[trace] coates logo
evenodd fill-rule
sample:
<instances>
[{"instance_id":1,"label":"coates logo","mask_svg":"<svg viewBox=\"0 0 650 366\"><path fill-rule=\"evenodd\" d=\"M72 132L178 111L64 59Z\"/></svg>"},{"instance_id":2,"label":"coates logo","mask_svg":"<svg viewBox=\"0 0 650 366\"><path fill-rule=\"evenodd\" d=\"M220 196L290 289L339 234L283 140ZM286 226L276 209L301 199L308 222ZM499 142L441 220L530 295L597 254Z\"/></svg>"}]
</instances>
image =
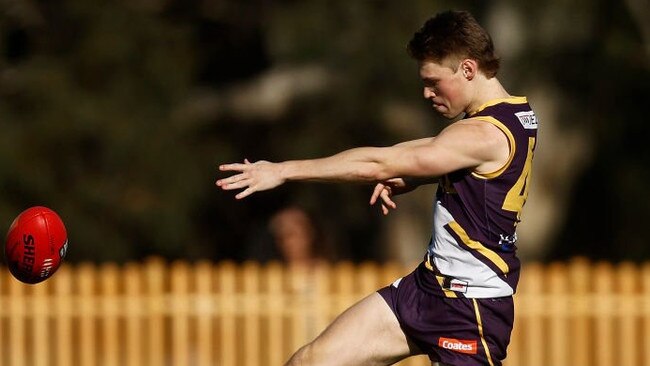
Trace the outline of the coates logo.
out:
<instances>
[{"instance_id":1,"label":"coates logo","mask_svg":"<svg viewBox=\"0 0 650 366\"><path fill-rule=\"evenodd\" d=\"M470 354L477 354L477 340L463 340L448 338L440 337L439 339L438 346L442 348L461 353Z\"/></svg>"}]
</instances>

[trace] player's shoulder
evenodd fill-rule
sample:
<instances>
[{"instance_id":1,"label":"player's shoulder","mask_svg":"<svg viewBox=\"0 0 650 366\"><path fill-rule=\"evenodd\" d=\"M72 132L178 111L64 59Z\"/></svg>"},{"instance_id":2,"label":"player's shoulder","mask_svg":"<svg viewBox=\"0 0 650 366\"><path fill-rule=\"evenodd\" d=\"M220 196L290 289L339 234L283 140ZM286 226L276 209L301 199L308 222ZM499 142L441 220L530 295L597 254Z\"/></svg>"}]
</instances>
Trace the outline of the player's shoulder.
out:
<instances>
[{"instance_id":1,"label":"player's shoulder","mask_svg":"<svg viewBox=\"0 0 650 366\"><path fill-rule=\"evenodd\" d=\"M451 124L444 129L442 133L459 136L463 136L467 138L475 139L478 141L486 141L494 139L494 138L501 139L503 132L494 124L481 117L467 117Z\"/></svg>"},{"instance_id":2,"label":"player's shoulder","mask_svg":"<svg viewBox=\"0 0 650 366\"><path fill-rule=\"evenodd\" d=\"M446 127L438 136L436 142L442 146L446 146L463 151L477 159L480 162L486 162L496 160L495 156L499 158L501 151L507 151L509 144L508 139L500 129L491 124L476 118L465 118L457 121Z\"/></svg>"}]
</instances>

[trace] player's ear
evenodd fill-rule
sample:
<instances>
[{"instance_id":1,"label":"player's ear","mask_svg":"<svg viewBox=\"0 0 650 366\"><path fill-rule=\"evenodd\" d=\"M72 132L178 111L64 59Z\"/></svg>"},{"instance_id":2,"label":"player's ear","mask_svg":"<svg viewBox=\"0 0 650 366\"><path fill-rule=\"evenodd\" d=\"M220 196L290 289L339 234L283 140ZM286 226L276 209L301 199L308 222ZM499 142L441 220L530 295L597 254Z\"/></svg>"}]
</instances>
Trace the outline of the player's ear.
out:
<instances>
[{"instance_id":1,"label":"player's ear","mask_svg":"<svg viewBox=\"0 0 650 366\"><path fill-rule=\"evenodd\" d=\"M475 60L471 59L465 59L461 62L460 67L460 69L462 73L463 77L464 77L468 80L472 80L476 75L478 72L478 64Z\"/></svg>"}]
</instances>

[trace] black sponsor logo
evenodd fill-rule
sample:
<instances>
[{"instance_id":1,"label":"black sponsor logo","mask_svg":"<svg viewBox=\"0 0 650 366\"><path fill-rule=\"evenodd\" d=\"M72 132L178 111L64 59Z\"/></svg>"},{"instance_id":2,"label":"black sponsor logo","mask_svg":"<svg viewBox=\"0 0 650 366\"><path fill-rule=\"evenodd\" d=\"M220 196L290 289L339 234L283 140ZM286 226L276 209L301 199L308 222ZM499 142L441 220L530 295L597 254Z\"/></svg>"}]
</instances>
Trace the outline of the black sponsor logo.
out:
<instances>
[{"instance_id":1,"label":"black sponsor logo","mask_svg":"<svg viewBox=\"0 0 650 366\"><path fill-rule=\"evenodd\" d=\"M20 266L23 271L31 273L33 269L35 260L35 242L34 237L30 234L23 234L23 253L22 260Z\"/></svg>"}]
</instances>

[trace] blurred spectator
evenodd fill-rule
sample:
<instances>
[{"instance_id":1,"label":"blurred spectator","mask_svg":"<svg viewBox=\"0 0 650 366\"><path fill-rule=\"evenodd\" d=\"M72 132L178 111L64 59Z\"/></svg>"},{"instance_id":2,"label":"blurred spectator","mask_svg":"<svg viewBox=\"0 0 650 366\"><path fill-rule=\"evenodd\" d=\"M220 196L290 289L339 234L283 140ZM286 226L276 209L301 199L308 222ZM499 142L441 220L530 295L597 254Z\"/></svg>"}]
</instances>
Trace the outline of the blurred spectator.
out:
<instances>
[{"instance_id":1,"label":"blurred spectator","mask_svg":"<svg viewBox=\"0 0 650 366\"><path fill-rule=\"evenodd\" d=\"M332 240L325 235L320 222L306 210L298 206L290 205L280 209L271 215L264 228L252 228L249 234L249 245L245 252L245 259L251 259L266 262L272 260L279 260L291 266L301 267L314 265L321 261L331 261L335 260Z\"/></svg>"},{"instance_id":2,"label":"blurred spectator","mask_svg":"<svg viewBox=\"0 0 650 366\"><path fill-rule=\"evenodd\" d=\"M268 227L273 239L275 246L283 261L292 266L309 266L322 259L322 255L318 249L325 247L316 242L319 236L313 219L304 209L294 206L289 206L278 211L270 218Z\"/></svg>"}]
</instances>

